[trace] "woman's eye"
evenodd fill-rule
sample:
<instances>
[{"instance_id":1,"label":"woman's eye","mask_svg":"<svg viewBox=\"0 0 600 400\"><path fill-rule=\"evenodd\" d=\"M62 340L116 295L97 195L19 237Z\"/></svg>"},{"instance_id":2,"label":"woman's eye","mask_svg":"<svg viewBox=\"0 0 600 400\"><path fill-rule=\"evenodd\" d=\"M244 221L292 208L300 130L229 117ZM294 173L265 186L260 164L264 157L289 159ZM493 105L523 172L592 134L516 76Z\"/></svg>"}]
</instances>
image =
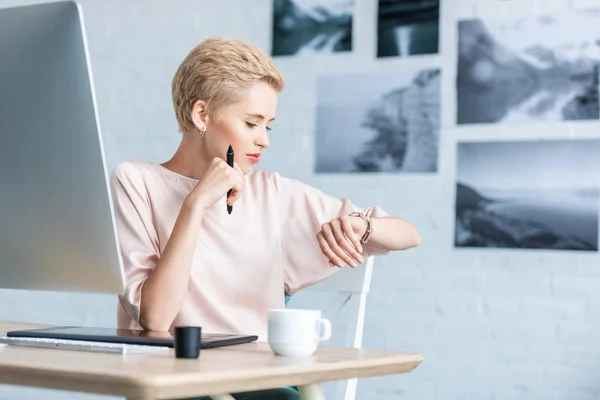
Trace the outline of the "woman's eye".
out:
<instances>
[{"instance_id":1,"label":"woman's eye","mask_svg":"<svg viewBox=\"0 0 600 400\"><path fill-rule=\"evenodd\" d=\"M267 131L271 131L273 129L269 127L266 127L266 128Z\"/></svg>"},{"instance_id":2,"label":"woman's eye","mask_svg":"<svg viewBox=\"0 0 600 400\"><path fill-rule=\"evenodd\" d=\"M259 125L250 122L246 122L247 125L251 128L257 127Z\"/></svg>"}]
</instances>

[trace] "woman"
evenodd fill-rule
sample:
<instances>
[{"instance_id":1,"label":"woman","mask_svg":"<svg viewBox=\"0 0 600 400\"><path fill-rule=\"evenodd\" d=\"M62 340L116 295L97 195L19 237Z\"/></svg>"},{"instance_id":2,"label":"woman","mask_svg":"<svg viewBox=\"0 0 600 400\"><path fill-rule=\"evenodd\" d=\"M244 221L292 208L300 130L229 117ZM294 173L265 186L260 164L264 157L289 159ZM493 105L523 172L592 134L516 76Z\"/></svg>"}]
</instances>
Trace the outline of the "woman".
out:
<instances>
[{"instance_id":1,"label":"woman","mask_svg":"<svg viewBox=\"0 0 600 400\"><path fill-rule=\"evenodd\" d=\"M173 326L187 324L202 326L204 332L256 334L266 340L267 309L284 307L284 293L293 293L325 278L344 265L355 266L369 256L417 246L420 238L414 227L402 219L389 216L378 207L364 211L345 199L340 200L295 180L285 178L276 173L252 170L263 152L269 145L269 131L276 112L278 93L283 90L284 82L281 74L267 55L257 47L240 40L211 38L196 46L181 63L173 79L172 93L175 112L182 138L180 145L171 159L161 164L146 162L123 162L115 168L112 177L116 215L127 283L126 292L120 296L119 328L167 331ZM297 392L262 392L258 398L246 393L238 398L291 399ZM236 155L233 169L225 162L226 154L230 144ZM234 207L231 215L225 203ZM266 397L271 393L281 397Z\"/></svg>"}]
</instances>

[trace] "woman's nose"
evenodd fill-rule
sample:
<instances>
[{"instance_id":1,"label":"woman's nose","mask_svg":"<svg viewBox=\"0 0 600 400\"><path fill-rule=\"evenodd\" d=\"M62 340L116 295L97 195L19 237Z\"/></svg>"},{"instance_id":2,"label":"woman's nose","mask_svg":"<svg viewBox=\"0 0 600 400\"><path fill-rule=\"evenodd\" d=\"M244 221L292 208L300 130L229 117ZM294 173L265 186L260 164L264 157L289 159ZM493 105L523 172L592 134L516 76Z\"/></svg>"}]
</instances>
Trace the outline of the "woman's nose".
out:
<instances>
[{"instance_id":1,"label":"woman's nose","mask_svg":"<svg viewBox=\"0 0 600 400\"><path fill-rule=\"evenodd\" d=\"M265 130L265 133L257 137L256 141L255 142L256 145L262 148L268 148L270 144L270 141L268 133Z\"/></svg>"}]
</instances>

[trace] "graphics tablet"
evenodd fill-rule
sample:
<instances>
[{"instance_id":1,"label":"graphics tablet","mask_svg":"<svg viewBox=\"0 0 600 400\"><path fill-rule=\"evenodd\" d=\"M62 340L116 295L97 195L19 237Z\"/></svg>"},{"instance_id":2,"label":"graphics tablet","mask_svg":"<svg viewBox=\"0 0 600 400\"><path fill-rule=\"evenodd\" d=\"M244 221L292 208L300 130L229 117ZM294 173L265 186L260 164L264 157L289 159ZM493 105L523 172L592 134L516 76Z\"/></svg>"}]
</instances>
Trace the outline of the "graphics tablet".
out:
<instances>
[{"instance_id":1,"label":"graphics tablet","mask_svg":"<svg viewBox=\"0 0 600 400\"><path fill-rule=\"evenodd\" d=\"M25 337L58 339L77 340L101 342L135 344L174 347L174 341L170 332L137 330L104 328L90 327L80 327L63 326L59 327L36 329L31 329L11 331L7 333L7 337ZM251 342L257 340L258 336L252 335L217 334L202 332L202 337L201 348L205 349Z\"/></svg>"}]
</instances>

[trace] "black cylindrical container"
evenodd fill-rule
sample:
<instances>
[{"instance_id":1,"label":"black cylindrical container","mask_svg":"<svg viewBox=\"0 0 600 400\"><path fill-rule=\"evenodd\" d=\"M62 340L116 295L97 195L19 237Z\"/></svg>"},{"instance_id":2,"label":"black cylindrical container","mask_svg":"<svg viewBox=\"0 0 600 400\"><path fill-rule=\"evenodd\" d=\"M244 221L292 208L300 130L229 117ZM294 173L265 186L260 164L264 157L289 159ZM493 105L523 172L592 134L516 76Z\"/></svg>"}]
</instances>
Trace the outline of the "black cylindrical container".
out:
<instances>
[{"instance_id":1,"label":"black cylindrical container","mask_svg":"<svg viewBox=\"0 0 600 400\"><path fill-rule=\"evenodd\" d=\"M180 326L174 328L174 346L176 358L198 358L201 345L201 327L191 326Z\"/></svg>"}]
</instances>

